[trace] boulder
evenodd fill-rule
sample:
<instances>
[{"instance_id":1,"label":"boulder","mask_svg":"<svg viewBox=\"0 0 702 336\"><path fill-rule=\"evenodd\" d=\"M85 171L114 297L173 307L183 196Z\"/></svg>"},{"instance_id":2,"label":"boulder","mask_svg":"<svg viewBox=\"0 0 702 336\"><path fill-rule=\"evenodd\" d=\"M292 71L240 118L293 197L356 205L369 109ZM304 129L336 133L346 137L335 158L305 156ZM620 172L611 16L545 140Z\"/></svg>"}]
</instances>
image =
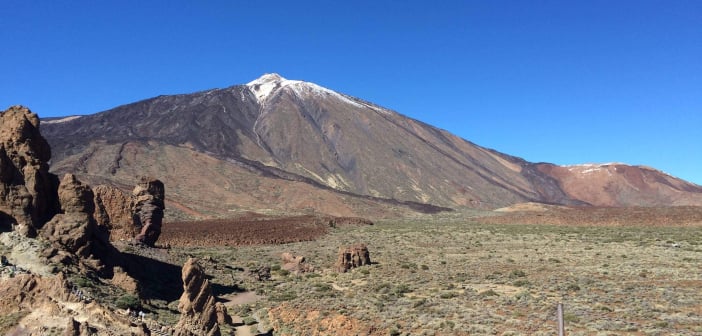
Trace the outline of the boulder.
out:
<instances>
[{"instance_id":1,"label":"boulder","mask_svg":"<svg viewBox=\"0 0 702 336\"><path fill-rule=\"evenodd\" d=\"M65 336L89 336L94 334L95 330L92 329L87 322L81 323L75 320L71 317L69 317L68 324L63 334Z\"/></svg>"},{"instance_id":2,"label":"boulder","mask_svg":"<svg viewBox=\"0 0 702 336\"><path fill-rule=\"evenodd\" d=\"M40 231L41 235L53 244L52 250L57 252L46 251L47 256L65 264L70 263L72 254L78 257L79 265L102 273L110 270L109 266L105 268L105 263L110 261L116 253L109 241L109 232L98 227L93 217L93 213L95 210L94 195L90 187L82 183L72 174L66 174L61 181L58 190L58 196L62 212L54 216ZM66 251L68 255L61 252Z\"/></svg>"},{"instance_id":3,"label":"boulder","mask_svg":"<svg viewBox=\"0 0 702 336\"><path fill-rule=\"evenodd\" d=\"M17 225L17 229L24 235L32 237L36 236L36 231L40 228L59 211L56 193L58 182L56 176L50 173L48 163L51 157L50 147L39 131L39 117L24 106L14 106L0 113L0 228Z\"/></svg>"},{"instance_id":4,"label":"boulder","mask_svg":"<svg viewBox=\"0 0 702 336\"><path fill-rule=\"evenodd\" d=\"M150 246L154 246L161 232L162 221L165 207L164 203L165 197L165 191L164 184L160 181L156 179L141 178L139 182L132 192L132 197L131 208L135 227L140 233L134 238L140 243Z\"/></svg>"},{"instance_id":5,"label":"boulder","mask_svg":"<svg viewBox=\"0 0 702 336\"><path fill-rule=\"evenodd\" d=\"M219 327L218 320L227 321L226 309L223 305L217 306L205 273L197 259L190 257L183 266L182 273L183 287L184 291L180 299L178 307L181 313L181 317L175 328L174 336L184 336L205 335L210 336L221 335Z\"/></svg>"},{"instance_id":6,"label":"boulder","mask_svg":"<svg viewBox=\"0 0 702 336\"><path fill-rule=\"evenodd\" d=\"M340 247L339 250L336 264L335 265L335 269L339 272L345 272L353 268L360 267L360 266L369 265L371 262L368 249L365 244L357 244L344 247Z\"/></svg>"},{"instance_id":7,"label":"boulder","mask_svg":"<svg viewBox=\"0 0 702 336\"><path fill-rule=\"evenodd\" d=\"M281 268L295 274L310 272L314 272L314 267L306 262L305 256L296 256L288 252L281 253L281 259L283 264Z\"/></svg>"},{"instance_id":8,"label":"boulder","mask_svg":"<svg viewBox=\"0 0 702 336\"><path fill-rule=\"evenodd\" d=\"M57 244L65 250L71 253L76 254L82 257L88 257L91 253L91 245L96 229L96 224L92 216L95 209L92 190L86 185L77 180L73 174L66 174L59 185L58 194L63 213L55 215L40 232L48 240Z\"/></svg>"},{"instance_id":9,"label":"boulder","mask_svg":"<svg viewBox=\"0 0 702 336\"><path fill-rule=\"evenodd\" d=\"M265 281L270 280L271 276L271 268L267 266L258 266L260 267L253 268L248 271L249 276L258 281Z\"/></svg>"}]
</instances>

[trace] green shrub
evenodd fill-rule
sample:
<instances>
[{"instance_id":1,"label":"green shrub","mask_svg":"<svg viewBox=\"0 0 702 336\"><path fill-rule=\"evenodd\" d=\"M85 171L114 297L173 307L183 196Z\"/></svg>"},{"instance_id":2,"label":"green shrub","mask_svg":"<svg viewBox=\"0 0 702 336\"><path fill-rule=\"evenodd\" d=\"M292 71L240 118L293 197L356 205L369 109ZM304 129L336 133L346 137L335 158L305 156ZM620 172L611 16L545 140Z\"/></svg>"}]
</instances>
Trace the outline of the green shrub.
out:
<instances>
[{"instance_id":1,"label":"green shrub","mask_svg":"<svg viewBox=\"0 0 702 336\"><path fill-rule=\"evenodd\" d=\"M520 270L514 270L510 273L509 277L512 278L525 277L526 275L526 273L524 271Z\"/></svg>"},{"instance_id":2,"label":"green shrub","mask_svg":"<svg viewBox=\"0 0 702 336\"><path fill-rule=\"evenodd\" d=\"M426 298L422 298L422 299L415 301L412 306L414 307L412 308L417 308L422 306L426 304L427 303L427 299Z\"/></svg>"},{"instance_id":3,"label":"green shrub","mask_svg":"<svg viewBox=\"0 0 702 336\"><path fill-rule=\"evenodd\" d=\"M288 301L297 298L297 294L293 291L287 291L280 294L271 296L270 300L275 301Z\"/></svg>"},{"instance_id":4,"label":"green shrub","mask_svg":"<svg viewBox=\"0 0 702 336\"><path fill-rule=\"evenodd\" d=\"M579 285L575 284L569 284L566 288L566 290L571 291L577 291L581 289Z\"/></svg>"},{"instance_id":5,"label":"green shrub","mask_svg":"<svg viewBox=\"0 0 702 336\"><path fill-rule=\"evenodd\" d=\"M479 293L478 295L481 297L498 296L498 293L491 289L484 291Z\"/></svg>"},{"instance_id":6,"label":"green shrub","mask_svg":"<svg viewBox=\"0 0 702 336\"><path fill-rule=\"evenodd\" d=\"M457 294L453 292L444 292L439 295L440 298L445 299L449 299L457 296Z\"/></svg>"},{"instance_id":7,"label":"green shrub","mask_svg":"<svg viewBox=\"0 0 702 336\"><path fill-rule=\"evenodd\" d=\"M406 293L412 292L411 288L407 285L405 284L401 284L396 286L395 286L392 291L392 292L394 295L399 297Z\"/></svg>"},{"instance_id":8,"label":"green shrub","mask_svg":"<svg viewBox=\"0 0 702 336\"><path fill-rule=\"evenodd\" d=\"M577 323L579 320L578 316L572 313L565 313L564 316L564 321L569 322Z\"/></svg>"},{"instance_id":9,"label":"green shrub","mask_svg":"<svg viewBox=\"0 0 702 336\"><path fill-rule=\"evenodd\" d=\"M249 316L242 318L242 322L246 325L252 325L257 323L257 320L254 318L250 316Z\"/></svg>"},{"instance_id":10,"label":"green shrub","mask_svg":"<svg viewBox=\"0 0 702 336\"><path fill-rule=\"evenodd\" d=\"M118 298L115 302L116 306L121 309L126 309L128 308L133 310L142 308L141 307L141 303L139 298L135 296L130 294L126 294Z\"/></svg>"},{"instance_id":11,"label":"green shrub","mask_svg":"<svg viewBox=\"0 0 702 336\"><path fill-rule=\"evenodd\" d=\"M332 290L332 286L328 284L324 283L314 283L313 286L316 291L321 292L327 292Z\"/></svg>"},{"instance_id":12,"label":"green shrub","mask_svg":"<svg viewBox=\"0 0 702 336\"><path fill-rule=\"evenodd\" d=\"M518 280L517 280L512 284L516 287L522 287L527 286L531 283L529 281L522 279Z\"/></svg>"}]
</instances>

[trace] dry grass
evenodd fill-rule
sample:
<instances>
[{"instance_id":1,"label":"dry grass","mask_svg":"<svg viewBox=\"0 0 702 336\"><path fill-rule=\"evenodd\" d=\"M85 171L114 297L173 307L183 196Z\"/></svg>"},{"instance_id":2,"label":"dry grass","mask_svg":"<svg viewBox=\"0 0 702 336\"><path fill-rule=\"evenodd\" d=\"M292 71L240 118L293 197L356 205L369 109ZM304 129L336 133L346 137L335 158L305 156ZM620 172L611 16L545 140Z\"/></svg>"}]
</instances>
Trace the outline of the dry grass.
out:
<instances>
[{"instance_id":1,"label":"dry grass","mask_svg":"<svg viewBox=\"0 0 702 336\"><path fill-rule=\"evenodd\" d=\"M284 303L291 309L342 315L397 335L489 334L494 335L553 335L555 330L555 308L557 302L564 302L568 335L617 334L643 335L702 334L702 276L699 266L702 261L702 230L698 227L595 227L527 225L481 224L474 219L458 220L436 219L380 222L373 226L334 229L327 235L313 242L229 248L189 248L183 251L192 255L212 258L207 271L214 275L213 283L257 292L264 298L246 306L244 310L259 312L256 317L265 321L265 311ZM374 265L338 275L332 269L338 247L362 241L368 245ZM315 274L293 275L278 269L282 251L303 255L317 268ZM259 283L246 276L246 270L259 266L273 266L273 279ZM314 325L290 325L283 328L291 334Z\"/></svg>"}]
</instances>

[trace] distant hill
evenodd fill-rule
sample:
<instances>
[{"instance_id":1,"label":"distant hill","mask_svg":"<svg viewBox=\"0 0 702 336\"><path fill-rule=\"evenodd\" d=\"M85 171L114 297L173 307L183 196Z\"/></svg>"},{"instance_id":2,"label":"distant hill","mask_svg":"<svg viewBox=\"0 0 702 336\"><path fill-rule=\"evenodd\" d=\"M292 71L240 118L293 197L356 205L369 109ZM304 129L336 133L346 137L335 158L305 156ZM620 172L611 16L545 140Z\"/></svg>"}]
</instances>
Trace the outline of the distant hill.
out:
<instances>
[{"instance_id":1,"label":"distant hill","mask_svg":"<svg viewBox=\"0 0 702 336\"><path fill-rule=\"evenodd\" d=\"M524 202L536 202L566 205L595 205L618 206L641 205L702 205L702 188L650 168L623 165L599 166L610 174L595 173L594 166L562 167L544 163L533 163L474 144L448 132L368 102L304 81L287 80L276 74L267 74L247 84L189 94L161 96L121 106L92 115L51 120L42 124L42 132L52 146L52 169L57 172L72 172L92 183L108 183L120 186L132 186L136 175L152 175L164 181L175 211L181 216L203 217L222 216L238 211L267 209L273 212L316 211L337 215L377 215L418 211L437 211L446 208L497 208Z\"/></svg>"}]
</instances>

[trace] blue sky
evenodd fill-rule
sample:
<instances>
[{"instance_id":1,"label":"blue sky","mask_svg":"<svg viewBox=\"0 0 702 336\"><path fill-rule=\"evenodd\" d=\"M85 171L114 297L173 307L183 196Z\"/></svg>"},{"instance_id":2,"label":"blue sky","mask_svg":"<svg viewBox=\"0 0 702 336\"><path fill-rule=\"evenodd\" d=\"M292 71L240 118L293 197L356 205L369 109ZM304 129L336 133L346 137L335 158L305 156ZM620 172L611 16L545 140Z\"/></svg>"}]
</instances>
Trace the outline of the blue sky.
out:
<instances>
[{"instance_id":1,"label":"blue sky","mask_svg":"<svg viewBox=\"0 0 702 336\"><path fill-rule=\"evenodd\" d=\"M621 162L651 166L702 185L702 1L257 1L31 1L3 0L0 4L0 109L17 104L26 105L42 117L92 113L162 94L184 93L245 83L272 71L290 79L305 80L370 101L449 131L475 143L532 161L565 164L597 162Z\"/></svg>"}]
</instances>

